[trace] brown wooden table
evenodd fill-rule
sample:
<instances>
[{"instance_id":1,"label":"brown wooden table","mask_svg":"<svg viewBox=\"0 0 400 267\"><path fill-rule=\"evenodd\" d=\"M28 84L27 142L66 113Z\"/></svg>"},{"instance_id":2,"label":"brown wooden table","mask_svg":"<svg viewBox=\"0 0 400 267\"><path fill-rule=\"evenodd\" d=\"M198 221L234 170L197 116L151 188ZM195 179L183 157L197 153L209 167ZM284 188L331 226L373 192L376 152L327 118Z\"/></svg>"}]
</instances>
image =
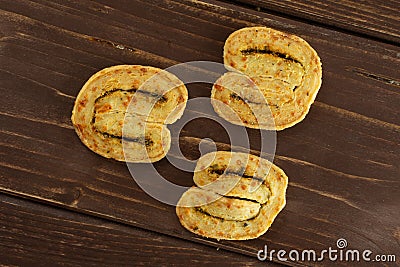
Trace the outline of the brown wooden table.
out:
<instances>
[{"instance_id":1,"label":"brown wooden table","mask_svg":"<svg viewBox=\"0 0 400 267\"><path fill-rule=\"evenodd\" d=\"M0 36L1 40L0 155L0 265L10 266L97 265L227 265L355 265L350 262L279 261L275 256L273 262L260 262L255 254L267 244L270 250L313 249L317 251L334 247L338 238L346 238L349 249L370 250L375 254L397 254L397 262L374 263L367 266L400 265L400 21L400 1L396 0L260 1L246 0L230 2L210 0L158 1L124 0L109 1L49 0L1 0ZM277 147L275 163L285 170L290 180L287 195L287 205L266 234L255 240L235 242L206 239L193 235L180 226L172 206L162 204L144 193L133 180L125 164L103 158L85 148L76 135L69 119L75 97L83 84L93 73L105 67L118 64L142 64L164 68L184 61L207 60L222 63L223 40L234 30L251 25L263 25L301 36L317 50L323 63L323 85L307 118L296 126L277 133ZM179 136L183 150L196 155L200 140L208 136L226 147L229 143L216 127L205 127L201 133L189 125ZM165 159L155 164L164 176L180 184L191 185L192 174L175 170ZM209 96L211 85L189 85L189 97ZM256 137L250 142L254 151L261 149ZM256 136L257 132L250 130L249 136Z\"/></svg>"}]
</instances>

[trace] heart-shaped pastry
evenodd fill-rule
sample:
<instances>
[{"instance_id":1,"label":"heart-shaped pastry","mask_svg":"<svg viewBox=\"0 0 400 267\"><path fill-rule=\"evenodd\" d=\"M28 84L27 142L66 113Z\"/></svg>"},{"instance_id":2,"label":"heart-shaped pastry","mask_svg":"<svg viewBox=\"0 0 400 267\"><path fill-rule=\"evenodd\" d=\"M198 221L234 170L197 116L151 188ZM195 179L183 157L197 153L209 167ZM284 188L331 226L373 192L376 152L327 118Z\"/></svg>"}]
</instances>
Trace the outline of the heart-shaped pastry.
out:
<instances>
[{"instance_id":1,"label":"heart-shaped pastry","mask_svg":"<svg viewBox=\"0 0 400 267\"><path fill-rule=\"evenodd\" d=\"M207 154L200 158L197 163L193 179L197 187L192 187L183 194L176 207L176 213L182 225L191 232L208 238L235 240L244 240L256 238L265 233L271 225L275 218L285 205L285 197L288 179L284 172L278 167L265 159L256 156L243 153L219 151Z\"/></svg>"},{"instance_id":2,"label":"heart-shaped pastry","mask_svg":"<svg viewBox=\"0 0 400 267\"><path fill-rule=\"evenodd\" d=\"M154 162L163 158L169 150L171 140L170 133L166 125L174 122L182 116L188 97L188 93L186 87L177 77L170 73L154 67L135 65L120 65L103 69L92 76L83 86L76 99L71 118L76 131L81 140L88 148L104 157L111 158L121 161L136 162Z\"/></svg>"},{"instance_id":3,"label":"heart-shaped pastry","mask_svg":"<svg viewBox=\"0 0 400 267\"><path fill-rule=\"evenodd\" d=\"M264 27L249 27L233 32L226 40L223 53L225 67L233 72L227 73L217 80L212 89L212 103L216 112L223 118L232 123L248 127L272 130L281 130L292 126L304 119L316 97L322 81L322 71L321 62L315 50L305 41L299 37Z\"/></svg>"}]
</instances>

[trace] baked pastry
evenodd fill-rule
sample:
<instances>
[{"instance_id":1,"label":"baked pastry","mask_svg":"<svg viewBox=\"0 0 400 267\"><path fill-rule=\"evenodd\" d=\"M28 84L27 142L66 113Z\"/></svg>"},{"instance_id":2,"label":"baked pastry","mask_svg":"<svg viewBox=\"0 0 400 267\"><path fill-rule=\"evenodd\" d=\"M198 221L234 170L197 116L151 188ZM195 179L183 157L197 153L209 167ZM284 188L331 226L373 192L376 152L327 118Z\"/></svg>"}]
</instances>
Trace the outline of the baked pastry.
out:
<instances>
[{"instance_id":1,"label":"baked pastry","mask_svg":"<svg viewBox=\"0 0 400 267\"><path fill-rule=\"evenodd\" d=\"M209 238L233 240L244 240L256 238L265 233L271 225L277 215L285 205L285 197L288 179L284 172L271 162L253 155L243 153L219 151L207 154L199 159L195 169L194 181L197 186L191 188L183 194L176 207L176 213L182 225L191 232Z\"/></svg>"},{"instance_id":2,"label":"baked pastry","mask_svg":"<svg viewBox=\"0 0 400 267\"><path fill-rule=\"evenodd\" d=\"M234 32L227 38L224 48L224 63L227 69L236 73L227 73L217 80L212 89L212 103L216 112L222 117L232 123L247 126L245 127L273 130L280 130L290 127L304 119L315 99L321 85L322 73L321 61L316 52L308 43L299 37L264 27L248 27Z\"/></svg>"},{"instance_id":3,"label":"baked pastry","mask_svg":"<svg viewBox=\"0 0 400 267\"><path fill-rule=\"evenodd\" d=\"M76 131L81 140L88 148L104 157L111 158L121 161L136 162L154 162L163 158L169 150L171 140L170 133L166 125L174 122L182 116L188 97L188 93L186 87L177 77L170 73L154 67L134 65L120 65L103 69L92 76L83 86L76 99L71 118Z\"/></svg>"}]
</instances>

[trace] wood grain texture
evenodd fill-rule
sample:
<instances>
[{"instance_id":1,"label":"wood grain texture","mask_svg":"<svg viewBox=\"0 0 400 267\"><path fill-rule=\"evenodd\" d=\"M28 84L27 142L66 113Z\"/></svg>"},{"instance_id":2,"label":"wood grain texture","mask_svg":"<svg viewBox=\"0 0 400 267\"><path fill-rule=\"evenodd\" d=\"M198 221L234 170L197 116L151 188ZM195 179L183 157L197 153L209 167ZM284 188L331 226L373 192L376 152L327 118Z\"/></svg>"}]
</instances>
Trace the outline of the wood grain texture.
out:
<instances>
[{"instance_id":1,"label":"wood grain texture","mask_svg":"<svg viewBox=\"0 0 400 267\"><path fill-rule=\"evenodd\" d=\"M386 42L400 44L400 8L400 1L396 0L387 1L379 0L365 0L361 1L353 0L342 0L338 1L332 0L319 0L315 1L303 0L300 1L296 0L267 0L237 0L233 2L261 11L272 12L289 16L294 19L298 19L316 23L337 29L364 35L371 38L376 38Z\"/></svg>"},{"instance_id":2,"label":"wood grain texture","mask_svg":"<svg viewBox=\"0 0 400 267\"><path fill-rule=\"evenodd\" d=\"M398 47L247 9L230 4L212 1L160 1L156 3L144 1L68 1L23 1L1 1L1 44L0 155L0 187L1 191L148 230L253 256L267 244L270 249L325 249L330 246L334 247L337 238L347 238L350 248L369 249L377 253L394 253L399 250L399 209L400 111L400 79L398 71L400 52ZM164 68L180 62L199 60L222 62L222 47L227 36L236 29L253 25L264 25L302 36L318 51L323 63L323 84L316 101L305 121L277 134L278 143L275 163L287 172L290 181L287 196L287 205L267 233L259 239L242 242L231 242L202 239L188 232L180 226L173 207L162 204L144 193L132 179L125 164L97 156L82 145L72 128L70 116L75 97L86 80L95 72L107 66L118 64L143 64ZM187 125L181 133L180 141L183 151L192 158L198 157L198 146L202 138L212 138L220 149L229 149L229 141L221 129L205 119ZM153 165L169 180L187 186L192 185L192 174L176 169L165 159ZM209 96L211 85L200 84L189 87L189 97ZM261 148L259 133L249 129L249 136L254 154ZM285 263L315 265L313 263Z\"/></svg>"},{"instance_id":3,"label":"wood grain texture","mask_svg":"<svg viewBox=\"0 0 400 267\"><path fill-rule=\"evenodd\" d=\"M2 266L6 265L15 266L132 266L146 265L168 266L208 265L219 266L227 263L232 266L263 266L265 265L253 258L175 238L119 224L89 216L44 205L0 194L1 219L0 237L0 253ZM272 266L282 266L278 264L268 263Z\"/></svg>"}]
</instances>

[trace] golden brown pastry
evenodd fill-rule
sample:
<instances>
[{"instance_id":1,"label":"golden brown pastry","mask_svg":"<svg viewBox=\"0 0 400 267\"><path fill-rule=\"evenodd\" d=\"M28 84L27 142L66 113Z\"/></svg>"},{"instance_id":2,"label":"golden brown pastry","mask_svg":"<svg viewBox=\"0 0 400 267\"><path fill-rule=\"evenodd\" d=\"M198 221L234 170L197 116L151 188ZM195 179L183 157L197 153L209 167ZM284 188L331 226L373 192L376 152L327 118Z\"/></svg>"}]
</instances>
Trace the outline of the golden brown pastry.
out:
<instances>
[{"instance_id":1,"label":"golden brown pastry","mask_svg":"<svg viewBox=\"0 0 400 267\"><path fill-rule=\"evenodd\" d=\"M228 69L236 73L227 73L217 80L212 90L212 102L215 110L219 115L232 123L252 128L283 130L303 120L315 99L321 85L322 71L320 59L314 49L305 41L299 37L264 27L248 27L234 32L227 38L224 48L224 63Z\"/></svg>"},{"instance_id":2,"label":"golden brown pastry","mask_svg":"<svg viewBox=\"0 0 400 267\"><path fill-rule=\"evenodd\" d=\"M154 67L134 65L120 65L104 69L93 75L83 86L76 99L71 118L76 131L82 142L93 151L107 158L113 158L120 161L139 162L155 162L164 157L170 148L171 137L166 125L174 122L182 116L187 101L188 95L186 87L177 77L170 73Z\"/></svg>"},{"instance_id":3,"label":"golden brown pastry","mask_svg":"<svg viewBox=\"0 0 400 267\"><path fill-rule=\"evenodd\" d=\"M200 158L196 166L194 177L194 181L197 186L191 188L183 194L176 208L176 212L181 223L185 228L194 233L208 238L235 240L244 240L256 238L265 233L271 225L277 215L285 205L285 197L288 179L284 172L275 165L266 160L253 155L241 153L220 151L210 153Z\"/></svg>"}]
</instances>

